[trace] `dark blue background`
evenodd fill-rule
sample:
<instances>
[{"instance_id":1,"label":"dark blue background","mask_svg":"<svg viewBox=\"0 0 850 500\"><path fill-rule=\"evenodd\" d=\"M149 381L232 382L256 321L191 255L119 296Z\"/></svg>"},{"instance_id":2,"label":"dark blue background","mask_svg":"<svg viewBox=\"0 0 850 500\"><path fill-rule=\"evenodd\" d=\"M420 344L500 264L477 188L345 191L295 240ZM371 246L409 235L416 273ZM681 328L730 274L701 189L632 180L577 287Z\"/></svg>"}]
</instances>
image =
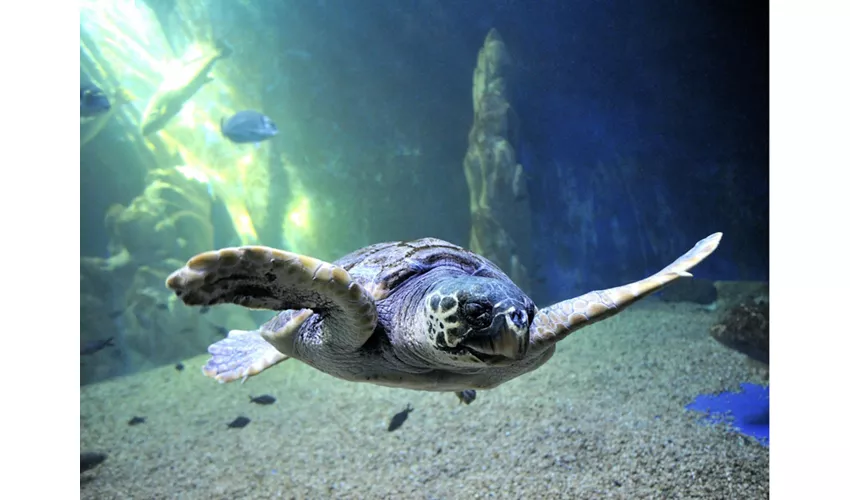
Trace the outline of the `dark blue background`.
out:
<instances>
[{"instance_id":1,"label":"dark blue background","mask_svg":"<svg viewBox=\"0 0 850 500\"><path fill-rule=\"evenodd\" d=\"M215 29L239 49L239 29L275 33L279 47L234 57L269 57L295 50L311 54L300 66L290 64L283 79L297 98L288 100L307 136L327 137L327 147L370 148L416 126L426 131L424 148L431 157L424 175L458 180L410 186L408 172L383 171L393 188L369 184L378 166L356 166L365 196L382 189L382 209L372 209L372 241L431 235L467 244L469 223L467 191L460 171L472 118L471 85L476 56L490 27L497 27L514 60L512 102L521 120L519 158L527 170L533 208L535 297L543 302L637 278L661 268L704 236L719 230L726 234L718 251L695 270L697 277L713 279L768 279L768 2L690 1L439 0L278 2L270 0L245 7L238 2L218 1L209 14ZM123 181L106 179L97 164L97 148L105 148L111 134L105 133L83 151L83 255L102 255L108 235L101 230L104 211L110 203L128 203L142 188L140 173L128 174ZM344 132L328 136L332 124Z\"/></svg>"}]
</instances>

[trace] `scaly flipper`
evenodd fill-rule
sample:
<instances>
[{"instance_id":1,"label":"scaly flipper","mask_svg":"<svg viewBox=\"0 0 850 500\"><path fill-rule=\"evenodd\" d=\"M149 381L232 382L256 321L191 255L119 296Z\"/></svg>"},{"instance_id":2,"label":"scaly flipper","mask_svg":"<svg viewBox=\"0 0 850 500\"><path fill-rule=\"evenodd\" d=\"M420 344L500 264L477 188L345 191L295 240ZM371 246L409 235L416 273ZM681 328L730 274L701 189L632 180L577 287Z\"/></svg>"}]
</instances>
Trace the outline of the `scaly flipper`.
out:
<instances>
[{"instance_id":1,"label":"scaly flipper","mask_svg":"<svg viewBox=\"0 0 850 500\"><path fill-rule=\"evenodd\" d=\"M270 344L264 340L258 331L252 331L232 330L226 338L209 346L208 351L212 357L201 370L207 376L213 378L222 383L240 380L244 381L249 377L257 374L268 368L289 358L287 355L281 353Z\"/></svg>"},{"instance_id":2,"label":"scaly flipper","mask_svg":"<svg viewBox=\"0 0 850 500\"><path fill-rule=\"evenodd\" d=\"M298 330L303 322L313 314L309 309L298 311L288 311L282 314L288 316L283 326L273 332L262 329L258 331L231 330L226 338L213 344L208 348L208 352L213 356L202 369L204 374L222 383L240 380L244 381L249 377L290 358L275 346L281 342L291 342L291 338Z\"/></svg>"},{"instance_id":3,"label":"scaly flipper","mask_svg":"<svg viewBox=\"0 0 850 500\"><path fill-rule=\"evenodd\" d=\"M656 274L637 282L610 289L590 292L579 297L560 302L538 311L531 326L529 352L536 352L550 347L578 329L611 316L621 311L627 306L656 291L678 278L692 276L688 271L716 249L723 233L715 233L698 242L693 248Z\"/></svg>"},{"instance_id":4,"label":"scaly flipper","mask_svg":"<svg viewBox=\"0 0 850 500\"><path fill-rule=\"evenodd\" d=\"M169 276L165 283L185 304L201 306L230 303L256 309L269 309L278 311L308 309L319 315L332 335L325 336L322 341L342 350L356 350L372 335L377 321L377 313L372 296L357 283L353 282L348 272L341 267L313 258L262 246L246 246L202 253L190 259L186 265Z\"/></svg>"}]
</instances>

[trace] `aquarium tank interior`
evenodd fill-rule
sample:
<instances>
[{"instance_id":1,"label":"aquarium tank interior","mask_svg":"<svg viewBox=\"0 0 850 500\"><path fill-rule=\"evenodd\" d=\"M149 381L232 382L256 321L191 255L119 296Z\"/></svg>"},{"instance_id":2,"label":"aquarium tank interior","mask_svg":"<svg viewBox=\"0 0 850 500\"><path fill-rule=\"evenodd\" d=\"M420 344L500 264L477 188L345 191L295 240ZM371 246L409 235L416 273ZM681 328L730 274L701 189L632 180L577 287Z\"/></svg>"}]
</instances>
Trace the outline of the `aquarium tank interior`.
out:
<instances>
[{"instance_id":1,"label":"aquarium tank interior","mask_svg":"<svg viewBox=\"0 0 850 500\"><path fill-rule=\"evenodd\" d=\"M80 493L82 498L768 498L769 434L768 140L768 2L674 2L469 0L80 0Z\"/></svg>"}]
</instances>

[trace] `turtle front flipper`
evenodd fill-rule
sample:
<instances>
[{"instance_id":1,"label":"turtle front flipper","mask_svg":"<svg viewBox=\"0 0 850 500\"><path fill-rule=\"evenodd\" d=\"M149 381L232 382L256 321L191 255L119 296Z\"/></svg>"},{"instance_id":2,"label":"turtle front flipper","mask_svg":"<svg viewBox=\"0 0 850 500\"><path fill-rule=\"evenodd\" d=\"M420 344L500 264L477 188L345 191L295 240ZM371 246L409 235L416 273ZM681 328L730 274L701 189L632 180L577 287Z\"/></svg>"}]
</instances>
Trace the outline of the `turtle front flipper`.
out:
<instances>
[{"instance_id":1,"label":"turtle front flipper","mask_svg":"<svg viewBox=\"0 0 850 500\"><path fill-rule=\"evenodd\" d=\"M698 242L693 248L666 267L652 276L633 283L605 290L590 292L579 297L556 303L537 312L531 326L530 337L530 353L551 347L555 343L581 328L616 314L629 305L658 290L678 278L693 276L687 271L715 251L723 234L718 232L711 235Z\"/></svg>"},{"instance_id":2,"label":"turtle front flipper","mask_svg":"<svg viewBox=\"0 0 850 500\"><path fill-rule=\"evenodd\" d=\"M310 257L262 246L246 246L202 253L190 259L186 265L169 276L165 283L187 305L200 306L230 303L256 309L282 310L297 309L310 309L322 318L323 328L327 333L323 341L342 349L358 349L371 335L378 319L373 297L357 283L353 282L348 272L341 267Z\"/></svg>"}]
</instances>

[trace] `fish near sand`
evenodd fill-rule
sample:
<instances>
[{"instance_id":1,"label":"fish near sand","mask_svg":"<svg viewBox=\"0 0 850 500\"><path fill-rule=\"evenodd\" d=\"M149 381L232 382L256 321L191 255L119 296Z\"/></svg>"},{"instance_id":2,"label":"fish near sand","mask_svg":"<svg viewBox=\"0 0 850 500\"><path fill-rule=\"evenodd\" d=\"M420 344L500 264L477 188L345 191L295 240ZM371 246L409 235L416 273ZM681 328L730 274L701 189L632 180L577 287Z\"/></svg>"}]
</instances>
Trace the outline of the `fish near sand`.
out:
<instances>
[{"instance_id":1,"label":"fish near sand","mask_svg":"<svg viewBox=\"0 0 850 500\"><path fill-rule=\"evenodd\" d=\"M228 428L243 428L249 424L251 420L248 418L243 416L239 416L234 420L227 425Z\"/></svg>"},{"instance_id":2,"label":"fish near sand","mask_svg":"<svg viewBox=\"0 0 850 500\"><path fill-rule=\"evenodd\" d=\"M81 452L80 457L81 473L91 469L103 462L107 458L106 454L95 452Z\"/></svg>"},{"instance_id":3,"label":"fish near sand","mask_svg":"<svg viewBox=\"0 0 850 500\"><path fill-rule=\"evenodd\" d=\"M234 143L240 144L247 143L257 143L274 137L278 132L277 126L271 119L263 114L256 111L246 110L238 112L226 120L223 117L220 122L220 128L222 135Z\"/></svg>"},{"instance_id":4,"label":"fish near sand","mask_svg":"<svg viewBox=\"0 0 850 500\"><path fill-rule=\"evenodd\" d=\"M85 342L81 344L80 355L91 355L109 346L114 346L113 339L115 338L111 337L106 339L99 339Z\"/></svg>"},{"instance_id":5,"label":"fish near sand","mask_svg":"<svg viewBox=\"0 0 850 500\"><path fill-rule=\"evenodd\" d=\"M260 395L262 396L255 397L249 396L251 402L257 404L264 405L268 405L272 404L276 402L276 398L270 395Z\"/></svg>"},{"instance_id":6,"label":"fish near sand","mask_svg":"<svg viewBox=\"0 0 850 500\"><path fill-rule=\"evenodd\" d=\"M192 98L201 87L213 79L208 75L218 60L229 57L233 50L222 44L218 44L216 48L211 54L197 59L187 64L183 69L184 74L191 75L182 82L163 82L151 98L143 114L141 122L141 134L146 136L161 130L166 124L180 112L184 104Z\"/></svg>"},{"instance_id":7,"label":"fish near sand","mask_svg":"<svg viewBox=\"0 0 850 500\"><path fill-rule=\"evenodd\" d=\"M401 427L408 417L409 413L413 411L412 405L408 404L406 408L393 416L388 426L387 431L391 432Z\"/></svg>"}]
</instances>

